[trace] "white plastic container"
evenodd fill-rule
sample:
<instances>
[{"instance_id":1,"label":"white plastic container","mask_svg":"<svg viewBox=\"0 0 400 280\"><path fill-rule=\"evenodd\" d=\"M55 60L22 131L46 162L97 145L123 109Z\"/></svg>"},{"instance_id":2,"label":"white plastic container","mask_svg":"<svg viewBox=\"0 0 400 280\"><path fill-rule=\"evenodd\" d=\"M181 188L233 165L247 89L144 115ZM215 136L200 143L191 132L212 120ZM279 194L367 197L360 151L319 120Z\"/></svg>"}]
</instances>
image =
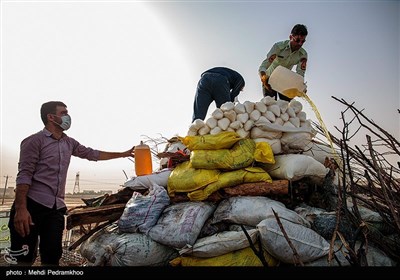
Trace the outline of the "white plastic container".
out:
<instances>
[{"instance_id":1,"label":"white plastic container","mask_svg":"<svg viewBox=\"0 0 400 280\"><path fill-rule=\"evenodd\" d=\"M272 88L273 89L278 92L281 93L290 98L293 98L297 96L302 96L306 89L306 85L304 82L304 77L280 65L272 72L272 73L269 79L269 83Z\"/></svg>"}]
</instances>

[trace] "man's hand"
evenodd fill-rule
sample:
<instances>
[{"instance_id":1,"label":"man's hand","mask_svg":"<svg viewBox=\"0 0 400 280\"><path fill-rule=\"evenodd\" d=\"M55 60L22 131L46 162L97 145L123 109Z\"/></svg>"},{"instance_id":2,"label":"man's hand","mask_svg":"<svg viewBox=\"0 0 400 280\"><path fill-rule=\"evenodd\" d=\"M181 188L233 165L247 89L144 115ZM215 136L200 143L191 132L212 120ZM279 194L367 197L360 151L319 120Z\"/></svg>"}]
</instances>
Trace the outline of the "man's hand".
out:
<instances>
[{"instance_id":1,"label":"man's hand","mask_svg":"<svg viewBox=\"0 0 400 280\"><path fill-rule=\"evenodd\" d=\"M30 226L33 226L34 224L32 221L30 214L27 210L26 208L18 210L17 210L15 215L14 222L14 226L16 230L20 236L25 237L30 234Z\"/></svg>"},{"instance_id":2,"label":"man's hand","mask_svg":"<svg viewBox=\"0 0 400 280\"><path fill-rule=\"evenodd\" d=\"M268 82L268 78L270 78L266 75L264 73L261 77L261 81L265 89L269 90L267 91L272 91L272 90Z\"/></svg>"},{"instance_id":3,"label":"man's hand","mask_svg":"<svg viewBox=\"0 0 400 280\"><path fill-rule=\"evenodd\" d=\"M15 195L15 207L14 226L17 233L23 237L25 237L30 234L30 227L34 225L32 218L27 208L27 194L30 186L26 184L18 184L16 188Z\"/></svg>"},{"instance_id":4,"label":"man's hand","mask_svg":"<svg viewBox=\"0 0 400 280\"><path fill-rule=\"evenodd\" d=\"M261 76L261 80L262 84L265 84L267 82L268 78L266 74L262 74Z\"/></svg>"}]
</instances>

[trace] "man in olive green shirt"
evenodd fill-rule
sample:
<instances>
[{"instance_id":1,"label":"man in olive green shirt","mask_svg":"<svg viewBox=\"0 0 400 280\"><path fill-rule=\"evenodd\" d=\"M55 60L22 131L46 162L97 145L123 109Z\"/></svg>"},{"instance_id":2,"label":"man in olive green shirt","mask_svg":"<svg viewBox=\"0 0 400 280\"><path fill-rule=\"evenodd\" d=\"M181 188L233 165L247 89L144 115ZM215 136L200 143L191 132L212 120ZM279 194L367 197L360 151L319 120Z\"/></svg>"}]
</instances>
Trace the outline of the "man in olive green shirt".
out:
<instances>
[{"instance_id":1,"label":"man in olive green shirt","mask_svg":"<svg viewBox=\"0 0 400 280\"><path fill-rule=\"evenodd\" d=\"M261 79L263 90L263 96L270 96L277 99L277 94L280 99L290 101L291 99L276 91L271 88L268 82L268 80L275 68L280 65L291 70L296 64L296 72L300 75L304 77L306 69L307 59L308 58L307 53L304 48L302 48L308 34L306 26L301 24L296 24L292 29L291 33L288 40L281 41L274 44L268 53L266 59L261 64L258 71Z\"/></svg>"}]
</instances>

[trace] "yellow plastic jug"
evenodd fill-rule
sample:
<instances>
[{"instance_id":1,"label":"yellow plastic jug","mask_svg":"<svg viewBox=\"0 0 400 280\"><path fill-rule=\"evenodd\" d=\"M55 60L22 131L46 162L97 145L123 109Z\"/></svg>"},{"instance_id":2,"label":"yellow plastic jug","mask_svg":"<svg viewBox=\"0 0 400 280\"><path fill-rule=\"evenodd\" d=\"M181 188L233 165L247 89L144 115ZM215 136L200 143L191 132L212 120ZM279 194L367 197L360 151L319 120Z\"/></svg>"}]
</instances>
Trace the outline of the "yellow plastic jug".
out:
<instances>
[{"instance_id":1,"label":"yellow plastic jug","mask_svg":"<svg viewBox=\"0 0 400 280\"><path fill-rule=\"evenodd\" d=\"M140 145L135 146L134 152L135 154L135 172L137 176L147 175L152 174L152 161L150 147L141 141Z\"/></svg>"},{"instance_id":2,"label":"yellow plastic jug","mask_svg":"<svg viewBox=\"0 0 400 280\"><path fill-rule=\"evenodd\" d=\"M299 97L303 96L306 89L306 85L304 82L304 77L280 65L272 72L272 73L269 79L269 83L272 88L276 91L290 98Z\"/></svg>"}]
</instances>

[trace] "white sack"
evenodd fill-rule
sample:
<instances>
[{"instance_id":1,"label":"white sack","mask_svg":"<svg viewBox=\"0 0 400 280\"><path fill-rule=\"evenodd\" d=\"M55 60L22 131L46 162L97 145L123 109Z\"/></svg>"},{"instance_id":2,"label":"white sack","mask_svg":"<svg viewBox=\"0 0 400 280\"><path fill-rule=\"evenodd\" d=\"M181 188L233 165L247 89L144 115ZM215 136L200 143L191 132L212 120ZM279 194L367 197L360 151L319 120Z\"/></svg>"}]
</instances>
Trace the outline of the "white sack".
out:
<instances>
[{"instance_id":1,"label":"white sack","mask_svg":"<svg viewBox=\"0 0 400 280\"><path fill-rule=\"evenodd\" d=\"M172 171L172 169L168 168L166 168L148 175L139 176L137 177L133 177L124 183L124 187L128 187L133 189L134 190L146 190L150 188L153 184L165 187L167 187L168 178Z\"/></svg>"},{"instance_id":2,"label":"white sack","mask_svg":"<svg viewBox=\"0 0 400 280\"><path fill-rule=\"evenodd\" d=\"M178 252L179 254L187 256L197 257L204 258L209 258L218 256L248 247L250 246L249 242L244 232L242 231L224 231L207 237L199 238L193 246L186 246ZM258 230L255 229L247 230L247 231L253 244L257 242Z\"/></svg>"},{"instance_id":3,"label":"white sack","mask_svg":"<svg viewBox=\"0 0 400 280\"><path fill-rule=\"evenodd\" d=\"M118 226L121 232L141 232L146 234L157 222L162 212L170 203L170 199L166 189L163 186L153 185L150 191L147 195L143 195L137 192L134 192L131 198L127 203L123 212L118 222Z\"/></svg>"},{"instance_id":4,"label":"white sack","mask_svg":"<svg viewBox=\"0 0 400 280\"><path fill-rule=\"evenodd\" d=\"M330 158L334 158L335 157L334 152L330 146L329 145L312 141L313 142L308 143L303 149L304 150L303 154L308 155L312 157L319 162L323 164L325 161L326 157Z\"/></svg>"},{"instance_id":5,"label":"white sack","mask_svg":"<svg viewBox=\"0 0 400 280\"><path fill-rule=\"evenodd\" d=\"M382 266L396 266L396 263L386 255L383 251L378 248L371 245L365 246L364 244L364 249L367 249L366 256L367 262L369 267ZM341 266L351 266L350 262L345 258L351 256L340 240L336 240L334 247L335 254L339 261ZM323 257L315 260L311 262L306 263L303 265L312 267L317 266L339 266L339 264L334 258L328 263L328 256ZM355 248L357 251L360 247L360 241L356 241ZM341 251L337 249L342 248Z\"/></svg>"},{"instance_id":6,"label":"white sack","mask_svg":"<svg viewBox=\"0 0 400 280\"><path fill-rule=\"evenodd\" d=\"M289 209L282 203L263 196L238 196L228 198L220 202L213 216L212 223L217 223L224 222L251 226L255 226L263 220L274 215L272 209L277 213L280 218L289 220L296 223L299 223L310 228L310 223L295 212Z\"/></svg>"},{"instance_id":7,"label":"white sack","mask_svg":"<svg viewBox=\"0 0 400 280\"><path fill-rule=\"evenodd\" d=\"M156 225L152 227L148 234L152 239L160 243L177 249L181 249L187 244L192 245L194 244L206 220L211 216L215 209L215 204L204 202L191 202L184 202L171 205L165 208Z\"/></svg>"},{"instance_id":8,"label":"white sack","mask_svg":"<svg viewBox=\"0 0 400 280\"><path fill-rule=\"evenodd\" d=\"M294 181L302 179L304 177L310 177L314 179L324 179L326 175L329 171L323 164L317 161L313 158L309 156L300 154L287 154L283 155L279 155L275 156L275 164L265 164L265 170L269 173L272 178L281 179L285 179Z\"/></svg>"},{"instance_id":9,"label":"white sack","mask_svg":"<svg viewBox=\"0 0 400 280\"><path fill-rule=\"evenodd\" d=\"M320 235L311 229L299 224L293 223L284 219L280 219L283 227L289 239L295 248L300 259L303 263L312 261L322 257L328 254L330 246L328 242ZM268 253L285 263L295 264L294 254L279 226L275 217L271 217L262 221L257 225L260 235L262 245Z\"/></svg>"},{"instance_id":10,"label":"white sack","mask_svg":"<svg viewBox=\"0 0 400 280\"><path fill-rule=\"evenodd\" d=\"M120 234L115 226L112 225L101 230L93 235L87 240L82 243L79 248L81 255L89 261L88 266L167 266L171 260L178 256L177 251L169 247L156 242L144 234L138 233L126 233Z\"/></svg>"},{"instance_id":11,"label":"white sack","mask_svg":"<svg viewBox=\"0 0 400 280\"><path fill-rule=\"evenodd\" d=\"M281 142L282 148L285 150L292 150L290 149L297 150L302 150L306 149L307 145L309 145L312 140L314 135L309 133L301 132L284 132L283 134L282 132Z\"/></svg>"}]
</instances>

